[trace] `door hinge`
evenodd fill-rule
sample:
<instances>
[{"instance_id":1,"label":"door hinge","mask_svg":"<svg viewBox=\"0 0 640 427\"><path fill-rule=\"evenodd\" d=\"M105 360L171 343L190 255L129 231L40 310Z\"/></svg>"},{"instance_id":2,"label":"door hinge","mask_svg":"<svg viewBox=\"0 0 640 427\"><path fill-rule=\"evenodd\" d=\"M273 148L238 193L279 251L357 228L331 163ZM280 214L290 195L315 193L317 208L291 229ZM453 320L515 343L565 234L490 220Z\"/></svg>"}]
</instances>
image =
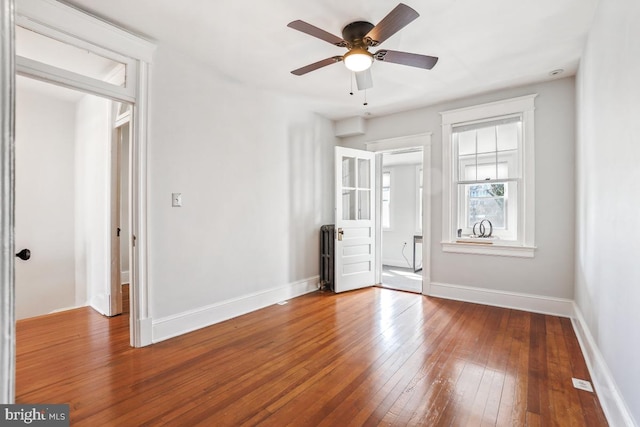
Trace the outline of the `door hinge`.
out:
<instances>
[{"instance_id":1,"label":"door hinge","mask_svg":"<svg viewBox=\"0 0 640 427\"><path fill-rule=\"evenodd\" d=\"M132 244L135 248L136 244L136 236L134 235L132 235Z\"/></svg>"}]
</instances>

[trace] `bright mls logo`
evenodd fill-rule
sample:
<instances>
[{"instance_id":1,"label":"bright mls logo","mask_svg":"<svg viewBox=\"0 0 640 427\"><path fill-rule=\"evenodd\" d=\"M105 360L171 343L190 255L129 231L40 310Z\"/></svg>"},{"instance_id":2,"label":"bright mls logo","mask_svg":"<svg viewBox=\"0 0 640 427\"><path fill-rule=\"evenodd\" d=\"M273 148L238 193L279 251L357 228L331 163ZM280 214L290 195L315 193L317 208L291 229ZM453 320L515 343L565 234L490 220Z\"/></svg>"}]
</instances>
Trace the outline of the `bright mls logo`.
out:
<instances>
[{"instance_id":1,"label":"bright mls logo","mask_svg":"<svg viewBox=\"0 0 640 427\"><path fill-rule=\"evenodd\" d=\"M0 426L29 426L52 427L69 427L69 405L31 405L16 404L12 405L0 405Z\"/></svg>"}]
</instances>

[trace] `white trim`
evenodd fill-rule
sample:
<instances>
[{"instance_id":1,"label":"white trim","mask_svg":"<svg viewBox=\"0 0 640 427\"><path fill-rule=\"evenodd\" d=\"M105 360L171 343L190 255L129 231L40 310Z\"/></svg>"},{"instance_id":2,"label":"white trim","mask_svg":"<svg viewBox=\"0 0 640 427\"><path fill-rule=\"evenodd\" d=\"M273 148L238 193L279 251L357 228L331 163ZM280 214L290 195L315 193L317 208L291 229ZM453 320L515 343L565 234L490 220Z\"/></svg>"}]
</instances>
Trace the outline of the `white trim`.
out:
<instances>
[{"instance_id":1,"label":"white trim","mask_svg":"<svg viewBox=\"0 0 640 427\"><path fill-rule=\"evenodd\" d=\"M423 159L422 163L423 171L423 222L422 231L423 239L422 262L422 294L429 295L431 264L431 208L432 190L433 182L427 180L427 174L431 179L431 156L432 132L426 132L418 134L385 139L367 143L365 145L368 151L372 151L377 153L380 160L377 166L382 170L382 160L379 154L404 149L421 148L423 152ZM382 278L382 263L381 238L376 238L376 282L380 283ZM376 198L377 212L381 213L381 192ZM378 231L378 236L382 236L384 231L381 226L381 222L376 223L376 231ZM381 173L377 174L381 183Z\"/></svg>"},{"instance_id":2,"label":"white trim","mask_svg":"<svg viewBox=\"0 0 640 427\"><path fill-rule=\"evenodd\" d=\"M122 271L120 277L121 285L129 284L130 271Z\"/></svg>"},{"instance_id":3,"label":"white trim","mask_svg":"<svg viewBox=\"0 0 640 427\"><path fill-rule=\"evenodd\" d=\"M431 205L432 201L433 184L432 180L431 149L431 135L429 132L428 139L428 143L424 145L423 156L423 181L422 185L423 191L423 215L422 234L423 238L422 249L422 277L423 281L422 292L424 295L428 295L430 291L431 275L431 245L432 237L431 233L432 225L432 209ZM430 177L427 182L427 175Z\"/></svg>"},{"instance_id":4,"label":"white trim","mask_svg":"<svg viewBox=\"0 0 640 427\"><path fill-rule=\"evenodd\" d=\"M318 290L319 286L319 276L315 276L300 281L239 297L158 319L152 320L152 342L155 343L199 329L272 305L278 302L300 296Z\"/></svg>"},{"instance_id":5,"label":"white trim","mask_svg":"<svg viewBox=\"0 0 640 427\"><path fill-rule=\"evenodd\" d=\"M130 237L136 241L130 243L130 285L131 311L130 315L131 345L135 347L141 347L151 344L152 330L149 312L149 295L147 221L148 180L147 163L148 127L148 101L149 63L140 61L138 69L136 103L133 107L132 114L133 137L130 150L130 203Z\"/></svg>"},{"instance_id":6,"label":"white trim","mask_svg":"<svg viewBox=\"0 0 640 427\"><path fill-rule=\"evenodd\" d=\"M122 29L115 26L72 6L53 0L19 0L16 5L16 15L22 15L35 22L54 29L64 27L67 34L77 37L102 48L136 59L146 62L151 62L153 53L156 48L154 44Z\"/></svg>"},{"instance_id":7,"label":"white trim","mask_svg":"<svg viewBox=\"0 0 640 427\"><path fill-rule=\"evenodd\" d=\"M79 74L69 70L59 68L33 59L17 56L16 71L20 74L52 82L57 82L68 87L68 81L84 84L82 89L95 94L131 101L135 99L135 87L127 83L135 81L137 62L135 57L130 57L120 54L118 50L108 50L86 40L94 35L79 34L79 36L71 35L69 31L59 31L58 26L62 24L50 22L44 26L30 17L19 15L16 18L16 25L57 41L95 54L101 57L112 60L124 67L124 78L125 86L122 87L108 79L103 80ZM78 87L72 84L71 88Z\"/></svg>"},{"instance_id":8,"label":"white trim","mask_svg":"<svg viewBox=\"0 0 640 427\"><path fill-rule=\"evenodd\" d=\"M151 344L151 322L149 315L147 248L147 124L149 65L156 47L148 41L73 7L54 0L20 0L15 11L20 17L22 23L28 26L36 26L41 30L48 28L47 35L69 41L73 38L79 39L83 46L91 45L114 52L117 55L134 59L135 66L126 66L127 82L133 82L126 90L135 90L131 99L135 101L132 114L133 136L132 140L130 209L132 220L130 221L131 233L136 239L130 257L131 310L130 317L130 328L131 346L138 347ZM67 85L87 90L86 84L73 85L70 78ZM111 99L125 100L129 99L113 93ZM64 72L62 76L71 77L76 73ZM47 80L52 76L44 74L39 77Z\"/></svg>"},{"instance_id":9,"label":"white trim","mask_svg":"<svg viewBox=\"0 0 640 427\"><path fill-rule=\"evenodd\" d=\"M538 94L533 94L520 97L441 112L442 118L442 154L443 158L442 171L442 248L444 252L452 252L507 256L535 257L535 155L534 122L535 98ZM502 245L498 248L494 245L477 245L471 248L469 244L456 242L454 226L458 214L453 193L454 171L452 164L453 153L452 134L452 127L456 124L509 115L512 114L521 114L523 124L521 153L522 151L521 174L522 189L518 189L520 201L518 213L518 245Z\"/></svg>"},{"instance_id":10,"label":"white trim","mask_svg":"<svg viewBox=\"0 0 640 427\"><path fill-rule=\"evenodd\" d=\"M11 404L15 402L16 346L15 311L15 237L14 233L15 215L15 168L15 103L14 0L0 0L0 165L0 404Z\"/></svg>"},{"instance_id":11,"label":"white trim","mask_svg":"<svg viewBox=\"0 0 640 427\"><path fill-rule=\"evenodd\" d=\"M54 310L49 312L48 314L54 314L63 312L77 309L87 307L87 305L78 305L76 306L71 306L60 308Z\"/></svg>"},{"instance_id":12,"label":"white trim","mask_svg":"<svg viewBox=\"0 0 640 427\"><path fill-rule=\"evenodd\" d=\"M83 50L90 51L101 57L126 65L132 63L132 58L118 53L113 50L108 50L87 41L85 37L81 39L66 32L62 33L56 29L57 23L53 27L50 22L48 25L44 25L28 17L19 14L16 18L16 26L24 28L51 39L77 48Z\"/></svg>"},{"instance_id":13,"label":"white trim","mask_svg":"<svg viewBox=\"0 0 640 427\"><path fill-rule=\"evenodd\" d=\"M421 189L423 183L420 180L420 172L425 170L423 164L415 165L415 189L414 193L416 209L415 216L416 220L415 227L415 235L422 234L422 226L421 215L420 196L422 193L422 198L424 198L424 188ZM424 182L424 175L423 180Z\"/></svg>"},{"instance_id":14,"label":"white trim","mask_svg":"<svg viewBox=\"0 0 640 427\"><path fill-rule=\"evenodd\" d=\"M441 112L442 118L442 125L450 125L482 119L496 117L526 111L532 108L533 102L537 94L534 94L477 105ZM481 110L481 114L479 116L479 110Z\"/></svg>"},{"instance_id":15,"label":"white trim","mask_svg":"<svg viewBox=\"0 0 640 427\"><path fill-rule=\"evenodd\" d=\"M407 148L425 147L431 144L431 140L432 132L426 132L420 134L398 137L380 140L373 142L365 143L366 149L368 151L372 151L378 153L389 151L394 151Z\"/></svg>"},{"instance_id":16,"label":"white trim","mask_svg":"<svg viewBox=\"0 0 640 427\"><path fill-rule=\"evenodd\" d=\"M110 295L104 294L106 293L102 293L92 297L88 305L96 311L101 314L106 316L110 315L102 308L106 307L110 307Z\"/></svg>"},{"instance_id":17,"label":"white trim","mask_svg":"<svg viewBox=\"0 0 640 427\"><path fill-rule=\"evenodd\" d=\"M443 252L488 255L503 256L527 258L533 258L535 253L536 247L524 246L502 245L493 243L491 244L473 243L451 242L442 241L441 243Z\"/></svg>"},{"instance_id":18,"label":"white trim","mask_svg":"<svg viewBox=\"0 0 640 427\"><path fill-rule=\"evenodd\" d=\"M616 384L612 374L595 340L592 335L579 307L574 302L574 311L575 315L572 321L573 327L577 337L589 371L591 376L591 379L608 422L612 426L636 426L638 425L634 420Z\"/></svg>"},{"instance_id":19,"label":"white trim","mask_svg":"<svg viewBox=\"0 0 640 427\"><path fill-rule=\"evenodd\" d=\"M442 283L432 282L430 286L430 291L429 296L474 303L538 313L571 318L574 313L573 309L574 305L572 300L538 295L504 291L492 289Z\"/></svg>"},{"instance_id":20,"label":"white trim","mask_svg":"<svg viewBox=\"0 0 640 427\"><path fill-rule=\"evenodd\" d=\"M47 82L54 83L73 89L79 89L85 92L104 97L130 102L134 102L135 98L133 94L133 90L129 88L122 88L106 82L36 61L24 57L16 56L16 72L21 75Z\"/></svg>"}]
</instances>

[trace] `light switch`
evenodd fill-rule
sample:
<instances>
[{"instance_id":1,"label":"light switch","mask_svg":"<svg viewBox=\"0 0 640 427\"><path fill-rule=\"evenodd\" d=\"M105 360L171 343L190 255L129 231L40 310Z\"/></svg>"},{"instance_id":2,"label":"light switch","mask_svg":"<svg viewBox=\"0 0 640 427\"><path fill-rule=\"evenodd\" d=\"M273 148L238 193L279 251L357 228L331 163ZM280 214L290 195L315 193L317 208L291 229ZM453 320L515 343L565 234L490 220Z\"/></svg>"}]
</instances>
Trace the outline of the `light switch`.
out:
<instances>
[{"instance_id":1,"label":"light switch","mask_svg":"<svg viewBox=\"0 0 640 427\"><path fill-rule=\"evenodd\" d=\"M172 193L172 207L181 207L182 205L182 197L181 193Z\"/></svg>"}]
</instances>

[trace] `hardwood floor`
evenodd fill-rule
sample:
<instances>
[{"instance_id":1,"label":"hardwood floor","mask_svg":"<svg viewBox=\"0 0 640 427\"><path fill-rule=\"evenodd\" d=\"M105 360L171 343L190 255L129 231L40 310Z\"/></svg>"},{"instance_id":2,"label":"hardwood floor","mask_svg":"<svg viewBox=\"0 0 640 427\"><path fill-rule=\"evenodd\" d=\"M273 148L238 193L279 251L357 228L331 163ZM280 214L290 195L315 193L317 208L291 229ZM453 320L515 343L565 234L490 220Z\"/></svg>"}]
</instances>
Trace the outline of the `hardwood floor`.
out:
<instances>
[{"instance_id":1,"label":"hardwood floor","mask_svg":"<svg viewBox=\"0 0 640 427\"><path fill-rule=\"evenodd\" d=\"M607 424L595 394L573 388L571 378L590 379L569 319L427 297L378 287L344 294L317 292L142 349L129 348L128 315L107 319L87 308L21 321L17 325L17 403L69 403L72 426L136 426L140 425L205 426L345 426L349 425L504 426L603 426Z\"/></svg>"}]
</instances>

